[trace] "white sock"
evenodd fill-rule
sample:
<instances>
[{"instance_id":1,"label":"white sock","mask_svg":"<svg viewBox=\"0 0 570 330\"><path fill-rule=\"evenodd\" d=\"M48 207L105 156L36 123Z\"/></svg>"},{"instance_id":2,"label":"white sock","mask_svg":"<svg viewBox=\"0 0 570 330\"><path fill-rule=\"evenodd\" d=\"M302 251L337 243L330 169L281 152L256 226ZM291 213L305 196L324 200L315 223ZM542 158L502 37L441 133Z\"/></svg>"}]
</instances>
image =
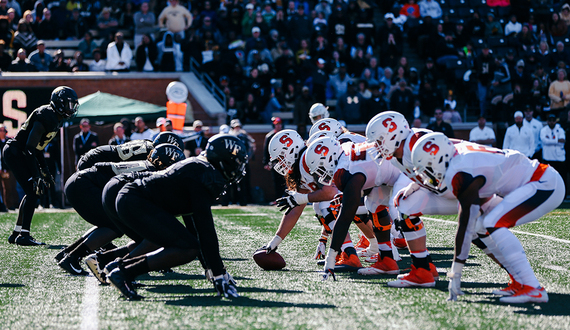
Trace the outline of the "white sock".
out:
<instances>
[{"instance_id":1,"label":"white sock","mask_svg":"<svg viewBox=\"0 0 570 330\"><path fill-rule=\"evenodd\" d=\"M22 226L20 225L16 225L14 229L15 232L21 232L22 228Z\"/></svg>"},{"instance_id":2,"label":"white sock","mask_svg":"<svg viewBox=\"0 0 570 330\"><path fill-rule=\"evenodd\" d=\"M369 245L368 250L374 253L378 253L379 252L379 248L378 243L376 238L367 238L369 242Z\"/></svg>"}]
</instances>

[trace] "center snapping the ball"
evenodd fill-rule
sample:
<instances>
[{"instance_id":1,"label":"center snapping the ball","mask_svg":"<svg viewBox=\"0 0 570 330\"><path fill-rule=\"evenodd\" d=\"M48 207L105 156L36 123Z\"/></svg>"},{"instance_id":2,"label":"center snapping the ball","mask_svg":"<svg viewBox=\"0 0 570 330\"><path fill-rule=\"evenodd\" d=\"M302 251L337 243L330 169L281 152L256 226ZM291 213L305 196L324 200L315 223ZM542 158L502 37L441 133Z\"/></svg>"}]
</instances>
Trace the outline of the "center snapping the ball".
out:
<instances>
[{"instance_id":1,"label":"center snapping the ball","mask_svg":"<svg viewBox=\"0 0 570 330\"><path fill-rule=\"evenodd\" d=\"M271 252L268 255L266 250L262 250L260 249L254 253L253 258L256 263L260 267L265 270L280 270L286 266L286 262L280 254L275 251Z\"/></svg>"}]
</instances>

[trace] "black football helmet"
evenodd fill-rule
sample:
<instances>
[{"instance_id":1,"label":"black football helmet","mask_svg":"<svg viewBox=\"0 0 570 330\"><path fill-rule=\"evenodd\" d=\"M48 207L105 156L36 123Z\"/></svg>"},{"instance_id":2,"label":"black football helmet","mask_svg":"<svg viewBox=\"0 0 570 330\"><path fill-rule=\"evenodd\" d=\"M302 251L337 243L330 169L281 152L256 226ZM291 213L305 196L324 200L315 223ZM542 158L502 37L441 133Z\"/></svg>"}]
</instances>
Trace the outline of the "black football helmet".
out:
<instances>
[{"instance_id":1,"label":"black football helmet","mask_svg":"<svg viewBox=\"0 0 570 330\"><path fill-rule=\"evenodd\" d=\"M162 170L179 161L180 161L186 158L182 150L176 146L167 143L163 143L155 147L151 153L149 154L148 159L158 170Z\"/></svg>"},{"instance_id":2,"label":"black football helmet","mask_svg":"<svg viewBox=\"0 0 570 330\"><path fill-rule=\"evenodd\" d=\"M166 131L158 134L153 141L153 146L155 147L161 144L166 143L177 146L179 149L183 150L184 146L184 142L180 136L176 134L171 132Z\"/></svg>"},{"instance_id":3,"label":"black football helmet","mask_svg":"<svg viewBox=\"0 0 570 330\"><path fill-rule=\"evenodd\" d=\"M65 86L60 86L52 91L50 102L51 107L60 115L64 118L68 119L74 117L77 113L79 105L78 101L78 97L76 93L72 88Z\"/></svg>"},{"instance_id":4,"label":"black football helmet","mask_svg":"<svg viewBox=\"0 0 570 330\"><path fill-rule=\"evenodd\" d=\"M240 139L235 136L227 134L219 134L211 137L206 146L206 157L211 164L218 170L220 171L228 183L237 183L245 174L245 167L248 161L246 146Z\"/></svg>"}]
</instances>

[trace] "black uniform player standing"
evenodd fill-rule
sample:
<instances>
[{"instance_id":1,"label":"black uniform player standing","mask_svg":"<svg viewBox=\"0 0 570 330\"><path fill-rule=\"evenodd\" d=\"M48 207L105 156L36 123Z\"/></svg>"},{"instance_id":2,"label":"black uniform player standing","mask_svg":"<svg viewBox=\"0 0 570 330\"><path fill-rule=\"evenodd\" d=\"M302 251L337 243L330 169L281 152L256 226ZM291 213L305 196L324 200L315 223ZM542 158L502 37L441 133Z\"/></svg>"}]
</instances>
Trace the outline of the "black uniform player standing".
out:
<instances>
[{"instance_id":1,"label":"black uniform player standing","mask_svg":"<svg viewBox=\"0 0 570 330\"><path fill-rule=\"evenodd\" d=\"M109 264L105 271L109 271L108 280L128 299L140 299L131 284L135 277L153 270L166 269L187 263L195 259L201 251L206 263L211 269L214 276L214 286L219 295L237 297L237 292L230 282L219 253L218 240L211 211L211 207L229 184L237 182L243 177L247 160L247 151L245 146L237 137L225 134L213 137L207 144L205 153L197 157L192 157L177 163L165 170L127 184L120 190L116 202L116 208L121 221L143 238L164 248L138 257L126 257L115 263ZM182 215L184 225L177 220L176 215ZM188 229L194 227L197 235L192 235Z\"/></svg>"},{"instance_id":2,"label":"black uniform player standing","mask_svg":"<svg viewBox=\"0 0 570 330\"><path fill-rule=\"evenodd\" d=\"M50 104L42 106L34 110L13 139L8 142L3 151L3 158L26 194L20 204L17 223L13 232L8 239L9 243L27 246L44 245L30 236L30 230L31 222L38 199L38 195L44 194L50 185L55 185L53 177L49 172L43 153L44 149L55 136L65 120L76 115L78 108L78 98L76 92L69 87L61 86L52 91Z\"/></svg>"}]
</instances>

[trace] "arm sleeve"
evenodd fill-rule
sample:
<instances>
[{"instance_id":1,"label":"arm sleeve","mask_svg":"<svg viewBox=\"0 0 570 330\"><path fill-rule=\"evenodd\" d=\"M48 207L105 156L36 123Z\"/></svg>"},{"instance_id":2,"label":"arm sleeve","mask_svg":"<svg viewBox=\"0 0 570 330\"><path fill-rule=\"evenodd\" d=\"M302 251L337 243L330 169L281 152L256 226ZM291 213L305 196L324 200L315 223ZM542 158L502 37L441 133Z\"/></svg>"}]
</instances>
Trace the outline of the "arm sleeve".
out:
<instances>
[{"instance_id":1,"label":"arm sleeve","mask_svg":"<svg viewBox=\"0 0 570 330\"><path fill-rule=\"evenodd\" d=\"M45 160L43 156L43 151L37 152L36 148L40 141L42 136L45 132L44 126L37 120L30 131L28 138L26 142L26 149L24 152L26 160L32 171L34 176L39 176L39 172L38 165L45 166Z\"/></svg>"}]
</instances>

